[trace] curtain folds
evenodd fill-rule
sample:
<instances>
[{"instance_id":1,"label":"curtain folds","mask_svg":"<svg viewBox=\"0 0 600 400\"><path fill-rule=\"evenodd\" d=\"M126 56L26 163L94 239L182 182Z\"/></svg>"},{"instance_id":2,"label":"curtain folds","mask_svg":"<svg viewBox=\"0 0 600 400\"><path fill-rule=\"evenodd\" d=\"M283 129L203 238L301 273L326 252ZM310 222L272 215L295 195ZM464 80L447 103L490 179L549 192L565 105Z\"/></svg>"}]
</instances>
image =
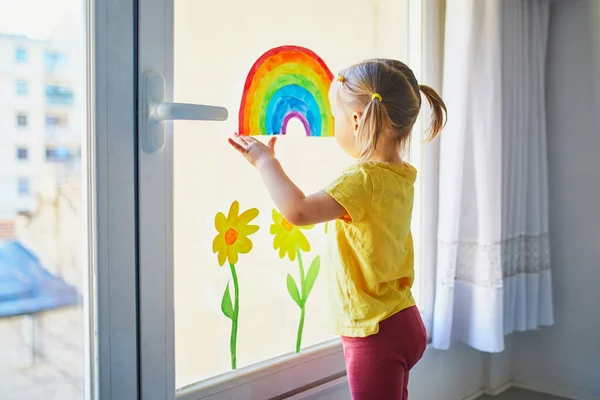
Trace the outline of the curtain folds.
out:
<instances>
[{"instance_id":1,"label":"curtain folds","mask_svg":"<svg viewBox=\"0 0 600 400\"><path fill-rule=\"evenodd\" d=\"M446 0L443 95L449 109L449 122L441 136L440 155L436 281L432 335L434 348L448 349L453 342L461 341L481 351L500 352L504 350L504 336L515 331L529 330L553 323L550 259L550 246L548 238L548 187L546 141L544 75L550 4L548 0Z\"/></svg>"}]
</instances>

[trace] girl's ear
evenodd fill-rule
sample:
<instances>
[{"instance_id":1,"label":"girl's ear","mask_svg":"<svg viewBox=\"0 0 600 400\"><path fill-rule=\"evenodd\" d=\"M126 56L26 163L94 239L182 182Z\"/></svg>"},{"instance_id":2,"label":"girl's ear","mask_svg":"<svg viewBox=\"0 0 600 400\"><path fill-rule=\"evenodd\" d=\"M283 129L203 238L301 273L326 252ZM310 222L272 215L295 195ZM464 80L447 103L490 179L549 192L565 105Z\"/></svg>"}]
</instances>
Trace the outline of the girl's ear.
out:
<instances>
[{"instance_id":1,"label":"girl's ear","mask_svg":"<svg viewBox=\"0 0 600 400\"><path fill-rule=\"evenodd\" d=\"M359 123L361 116L359 113L355 112L353 112L352 115L352 123L354 134L356 135L358 132Z\"/></svg>"}]
</instances>

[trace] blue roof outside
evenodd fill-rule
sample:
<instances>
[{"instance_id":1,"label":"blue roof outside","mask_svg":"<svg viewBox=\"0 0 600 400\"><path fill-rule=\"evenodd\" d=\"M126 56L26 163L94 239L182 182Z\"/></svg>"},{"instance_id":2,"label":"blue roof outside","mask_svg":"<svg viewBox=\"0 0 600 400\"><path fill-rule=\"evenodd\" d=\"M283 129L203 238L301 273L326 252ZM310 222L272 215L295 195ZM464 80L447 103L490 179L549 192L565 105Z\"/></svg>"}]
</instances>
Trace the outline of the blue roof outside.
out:
<instances>
[{"instance_id":1,"label":"blue roof outside","mask_svg":"<svg viewBox=\"0 0 600 400\"><path fill-rule=\"evenodd\" d=\"M54 276L44 269L37 257L18 242L12 241L0 241L0 318L5 317L31 314L76 304L80 303L80 297L75 288L59 278Z\"/></svg>"}]
</instances>

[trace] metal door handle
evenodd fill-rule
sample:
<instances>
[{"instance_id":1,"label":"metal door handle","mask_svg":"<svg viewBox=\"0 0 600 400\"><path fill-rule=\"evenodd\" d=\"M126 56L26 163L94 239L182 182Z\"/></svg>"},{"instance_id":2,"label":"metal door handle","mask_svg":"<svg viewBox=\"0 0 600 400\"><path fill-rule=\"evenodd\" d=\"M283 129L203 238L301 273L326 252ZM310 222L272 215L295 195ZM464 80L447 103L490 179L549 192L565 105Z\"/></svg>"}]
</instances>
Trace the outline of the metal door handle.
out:
<instances>
[{"instance_id":1,"label":"metal door handle","mask_svg":"<svg viewBox=\"0 0 600 400\"><path fill-rule=\"evenodd\" d=\"M217 106L191 104L168 102L163 101L166 99L164 78L160 75L153 72L146 72L143 76L142 99L141 110L143 114L142 119L142 147L145 152L150 153L154 153L160 151L164 147L165 141L165 121L176 120L192 120L225 121L228 117L228 112L226 108Z\"/></svg>"}]
</instances>

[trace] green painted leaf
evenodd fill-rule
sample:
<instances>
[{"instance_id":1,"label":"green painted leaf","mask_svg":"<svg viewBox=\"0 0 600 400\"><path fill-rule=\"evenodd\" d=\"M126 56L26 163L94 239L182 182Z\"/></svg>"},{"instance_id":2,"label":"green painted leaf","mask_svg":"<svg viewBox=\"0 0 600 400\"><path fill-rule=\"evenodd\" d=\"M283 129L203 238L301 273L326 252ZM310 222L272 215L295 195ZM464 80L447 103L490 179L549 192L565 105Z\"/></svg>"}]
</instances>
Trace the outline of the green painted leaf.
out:
<instances>
[{"instance_id":1,"label":"green painted leaf","mask_svg":"<svg viewBox=\"0 0 600 400\"><path fill-rule=\"evenodd\" d=\"M303 307L298 288L294 279L289 273L287 276L287 283L286 281L288 291L290 295L296 304L301 308Z\"/></svg>"},{"instance_id":2,"label":"green painted leaf","mask_svg":"<svg viewBox=\"0 0 600 400\"><path fill-rule=\"evenodd\" d=\"M234 316L234 311L231 299L229 288L229 282L228 282L222 298L221 307L221 309L224 315L228 318L232 320Z\"/></svg>"},{"instance_id":3,"label":"green painted leaf","mask_svg":"<svg viewBox=\"0 0 600 400\"><path fill-rule=\"evenodd\" d=\"M306 277L305 282L303 293L303 299L305 303L311 291L320 271L320 256L316 256L312 262Z\"/></svg>"}]
</instances>

